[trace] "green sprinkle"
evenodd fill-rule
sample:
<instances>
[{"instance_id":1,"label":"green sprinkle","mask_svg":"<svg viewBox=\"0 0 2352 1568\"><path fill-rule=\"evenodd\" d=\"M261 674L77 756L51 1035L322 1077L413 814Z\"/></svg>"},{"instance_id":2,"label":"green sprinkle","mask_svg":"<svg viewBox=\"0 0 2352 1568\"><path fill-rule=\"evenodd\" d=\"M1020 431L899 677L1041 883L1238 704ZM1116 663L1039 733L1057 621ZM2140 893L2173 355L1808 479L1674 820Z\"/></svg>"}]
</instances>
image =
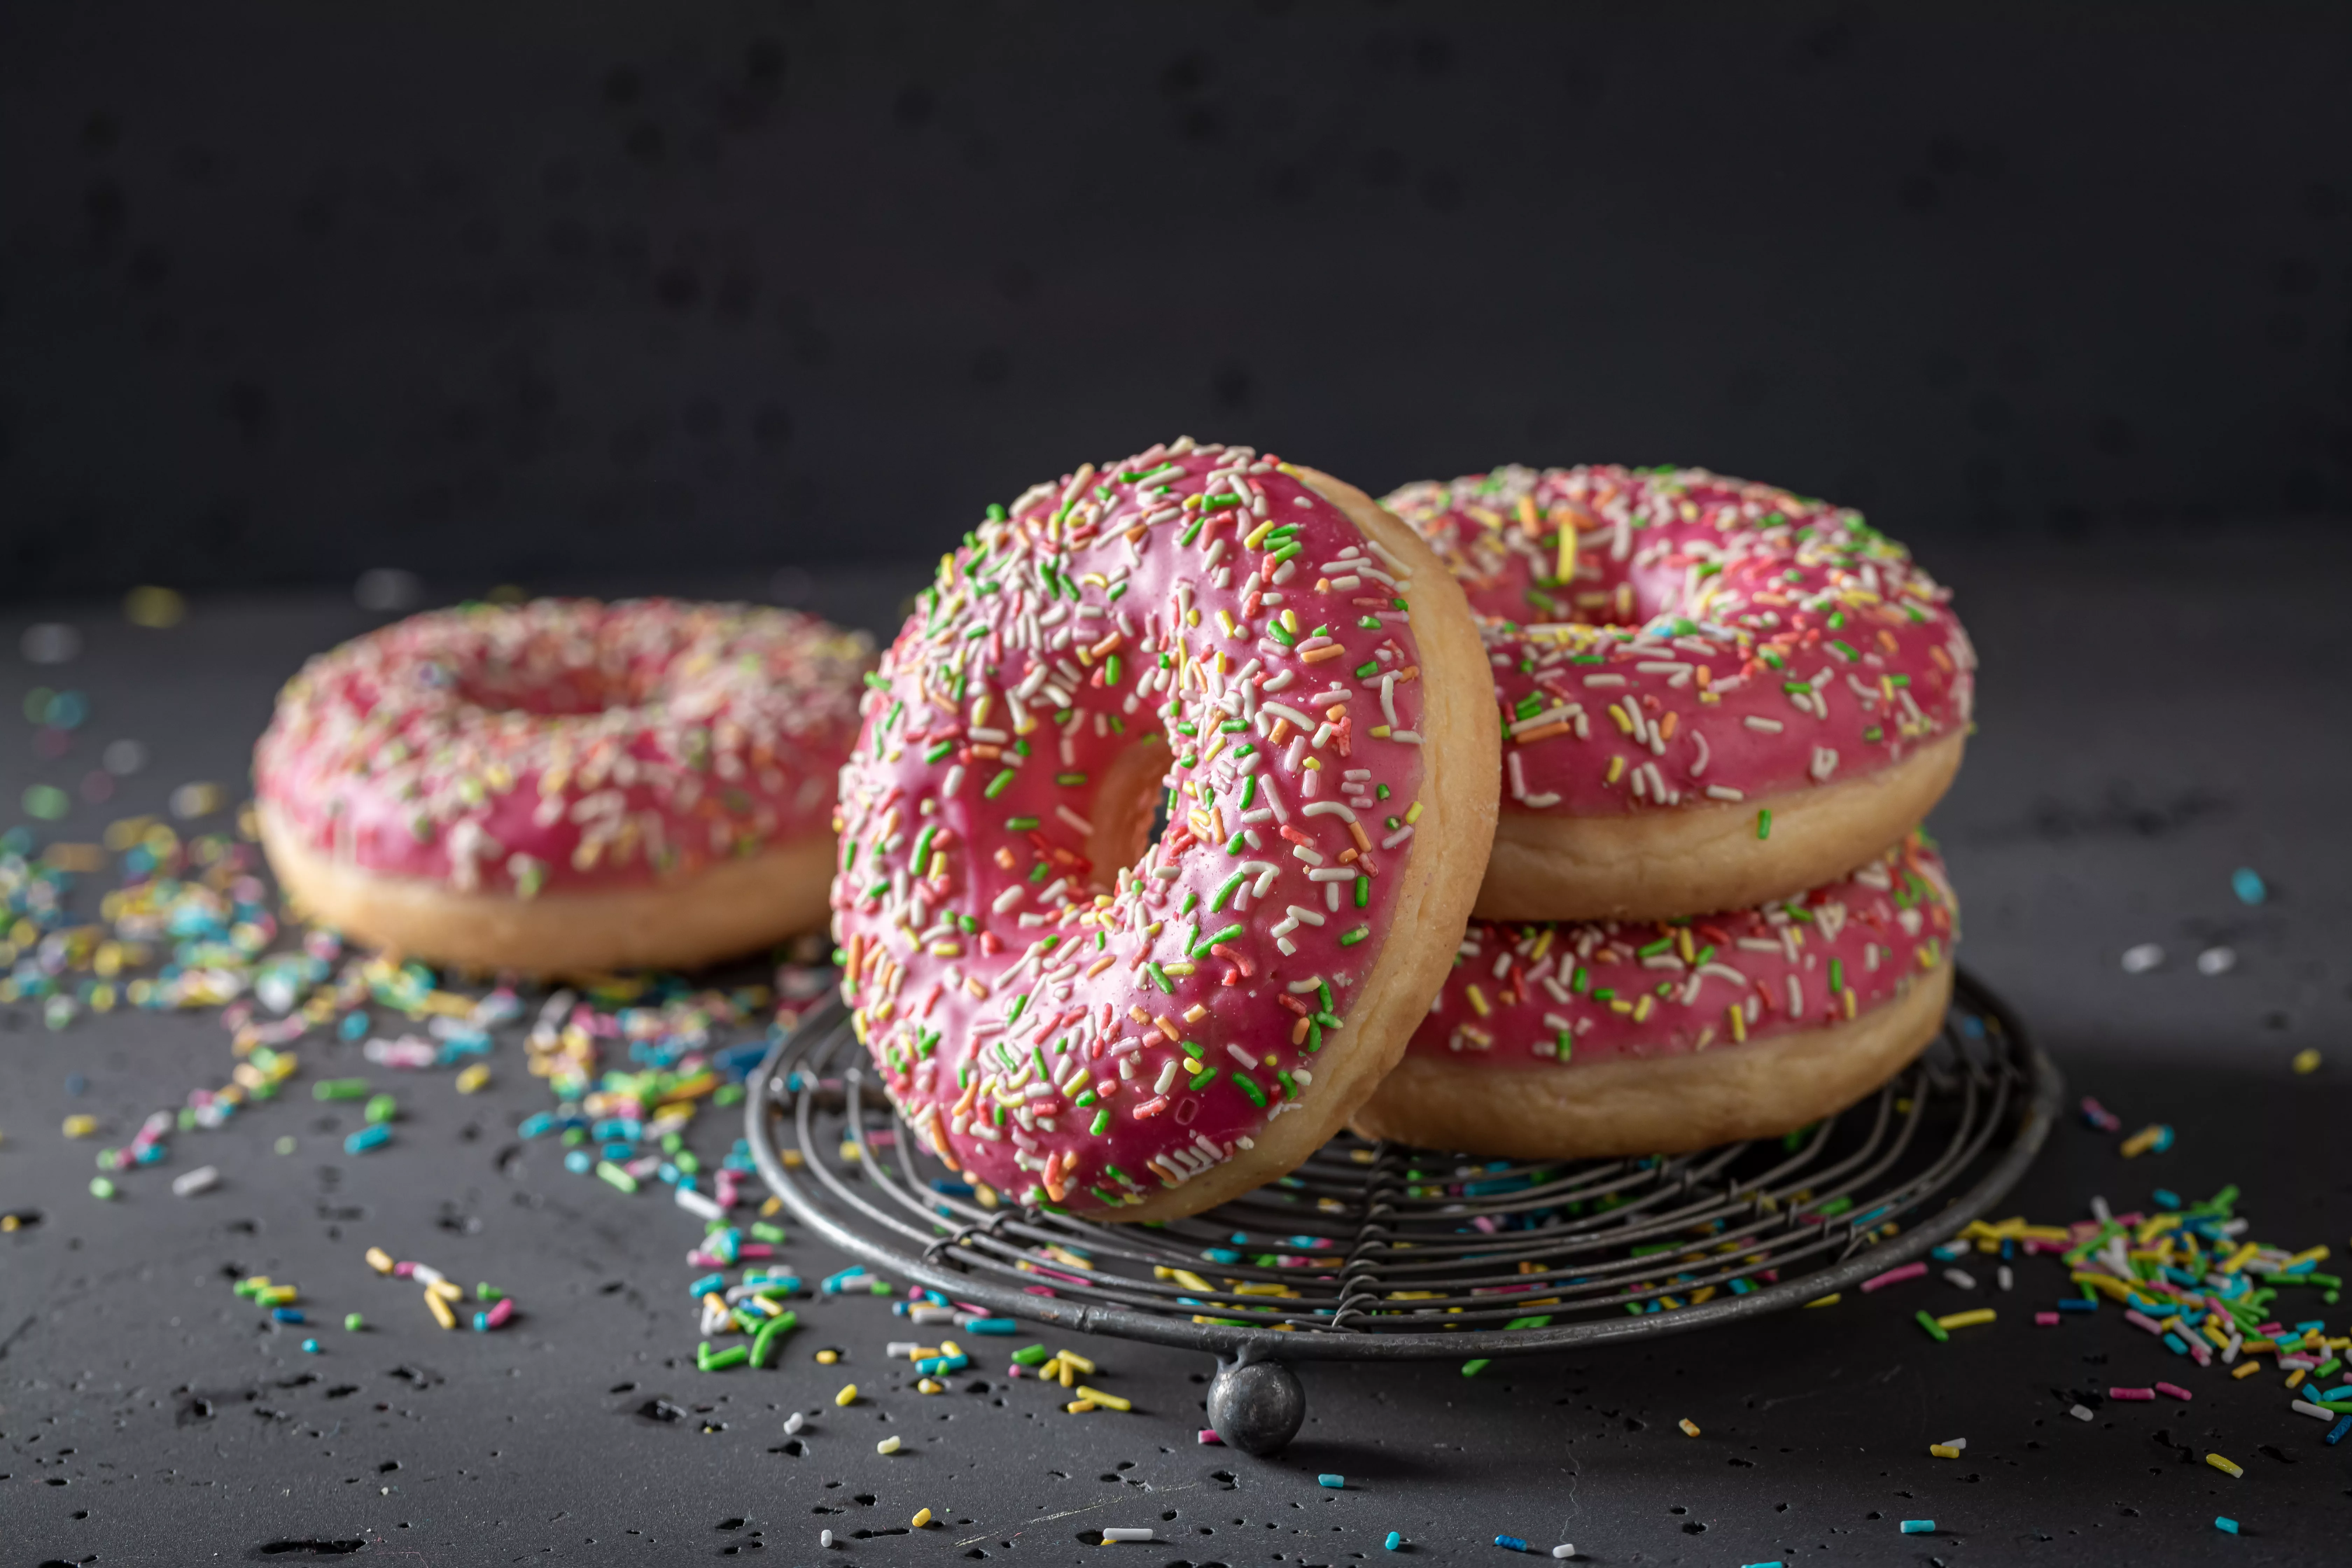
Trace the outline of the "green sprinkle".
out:
<instances>
[{"instance_id":1,"label":"green sprinkle","mask_svg":"<svg viewBox=\"0 0 2352 1568\"><path fill-rule=\"evenodd\" d=\"M1370 934L1369 925L1358 927L1341 935L1339 939L1339 945L1343 948L1352 946L1368 939Z\"/></svg>"},{"instance_id":2,"label":"green sprinkle","mask_svg":"<svg viewBox=\"0 0 2352 1568\"><path fill-rule=\"evenodd\" d=\"M1770 835L1771 815L1769 808L1759 808L1757 820L1756 837L1759 840L1768 840Z\"/></svg>"},{"instance_id":3,"label":"green sprinkle","mask_svg":"<svg viewBox=\"0 0 2352 1568\"><path fill-rule=\"evenodd\" d=\"M1268 1103L1265 1094L1248 1075L1236 1070L1232 1075L1233 1079L1259 1108L1264 1109Z\"/></svg>"},{"instance_id":4,"label":"green sprinkle","mask_svg":"<svg viewBox=\"0 0 2352 1568\"><path fill-rule=\"evenodd\" d=\"M1923 1310L1915 1313L1915 1321L1937 1342L1948 1342L1949 1333L1929 1314Z\"/></svg>"},{"instance_id":5,"label":"green sprinkle","mask_svg":"<svg viewBox=\"0 0 2352 1568\"><path fill-rule=\"evenodd\" d=\"M596 1167L596 1174L609 1184L625 1194L635 1194L638 1188L638 1182L626 1170L610 1161L600 1161Z\"/></svg>"},{"instance_id":6,"label":"green sprinkle","mask_svg":"<svg viewBox=\"0 0 2352 1568\"><path fill-rule=\"evenodd\" d=\"M994 799L1009 785L1015 776L1014 770L1007 768L1000 772L985 788L984 794L987 798Z\"/></svg>"},{"instance_id":7,"label":"green sprinkle","mask_svg":"<svg viewBox=\"0 0 2352 1568\"><path fill-rule=\"evenodd\" d=\"M1089 1131L1092 1135L1102 1136L1108 1131L1112 1121L1111 1113L1107 1110L1100 1110L1090 1125Z\"/></svg>"},{"instance_id":8,"label":"green sprinkle","mask_svg":"<svg viewBox=\"0 0 2352 1568\"><path fill-rule=\"evenodd\" d=\"M1034 816L1015 816L1006 819L1005 826L1008 830L1018 832L1032 830L1041 826L1041 819Z\"/></svg>"}]
</instances>

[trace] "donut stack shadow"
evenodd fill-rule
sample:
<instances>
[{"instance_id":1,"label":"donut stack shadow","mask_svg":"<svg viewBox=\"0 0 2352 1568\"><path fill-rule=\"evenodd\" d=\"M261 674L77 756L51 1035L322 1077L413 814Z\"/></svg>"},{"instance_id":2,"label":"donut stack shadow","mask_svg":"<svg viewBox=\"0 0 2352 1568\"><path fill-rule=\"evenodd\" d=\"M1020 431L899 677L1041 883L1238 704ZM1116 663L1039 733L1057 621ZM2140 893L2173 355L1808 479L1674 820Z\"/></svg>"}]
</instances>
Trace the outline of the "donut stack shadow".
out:
<instances>
[{"instance_id":1,"label":"donut stack shadow","mask_svg":"<svg viewBox=\"0 0 2352 1568\"><path fill-rule=\"evenodd\" d=\"M1495 1158L1547 1159L1678 1152L1790 1132L1842 1110L1884 1084L1937 1036L1950 996L1958 908L1939 854L1919 825L1956 775L1971 720L1975 657L1941 587L1855 512L1706 470L1516 468L1402 489L1385 501L1432 542L1482 614L1505 752L1502 809L1485 883L1450 972L1402 1058L1351 1121L1360 1134Z\"/></svg>"}]
</instances>

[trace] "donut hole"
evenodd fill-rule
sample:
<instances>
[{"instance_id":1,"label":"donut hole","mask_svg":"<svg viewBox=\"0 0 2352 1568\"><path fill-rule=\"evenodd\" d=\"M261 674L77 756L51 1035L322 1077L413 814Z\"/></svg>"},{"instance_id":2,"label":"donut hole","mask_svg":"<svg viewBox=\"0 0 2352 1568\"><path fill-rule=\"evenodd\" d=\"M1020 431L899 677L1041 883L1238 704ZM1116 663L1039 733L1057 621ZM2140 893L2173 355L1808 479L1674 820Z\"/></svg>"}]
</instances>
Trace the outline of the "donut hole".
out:
<instances>
[{"instance_id":1,"label":"donut hole","mask_svg":"<svg viewBox=\"0 0 2352 1568\"><path fill-rule=\"evenodd\" d=\"M1502 533L1502 526L1519 531L1519 524L1510 523L1473 533L1473 525L1463 527L1459 538L1468 563L1463 581L1473 609L1481 614L1517 623L1641 626L1662 616L1681 615L1688 605L1688 574L1683 562L1654 561L1643 564L1614 558L1607 531L1580 531L1572 582L1552 575L1526 576L1517 563L1530 540L1549 557L1558 551L1558 532L1548 526L1538 534L1511 540Z\"/></svg>"},{"instance_id":2,"label":"donut hole","mask_svg":"<svg viewBox=\"0 0 2352 1568\"><path fill-rule=\"evenodd\" d=\"M482 710L541 718L591 716L614 710L641 706L658 694L662 683L655 672L607 668L589 661L535 659L493 661L446 673L447 683L458 699Z\"/></svg>"},{"instance_id":3,"label":"donut hole","mask_svg":"<svg viewBox=\"0 0 2352 1568\"><path fill-rule=\"evenodd\" d=\"M1103 772L1091 807L1091 831L1087 850L1096 884L1108 889L1115 885L1120 872L1137 865L1167 831L1170 754L1162 737L1151 732L1120 752Z\"/></svg>"}]
</instances>

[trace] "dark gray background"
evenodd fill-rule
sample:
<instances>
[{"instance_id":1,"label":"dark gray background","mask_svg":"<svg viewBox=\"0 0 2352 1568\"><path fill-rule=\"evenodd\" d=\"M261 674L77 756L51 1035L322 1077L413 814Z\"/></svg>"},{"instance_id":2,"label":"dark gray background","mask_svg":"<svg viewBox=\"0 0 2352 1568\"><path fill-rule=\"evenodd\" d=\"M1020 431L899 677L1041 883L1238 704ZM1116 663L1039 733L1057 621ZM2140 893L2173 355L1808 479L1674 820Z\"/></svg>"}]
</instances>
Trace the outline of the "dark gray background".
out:
<instances>
[{"instance_id":1,"label":"dark gray background","mask_svg":"<svg viewBox=\"0 0 2352 1568\"><path fill-rule=\"evenodd\" d=\"M1530 5L885 3L137 5L26 0L0 11L0 595L345 581L373 564L481 582L633 572L652 557L761 570L789 562L918 558L1027 482L1180 432L1255 442L1379 489L1506 461L1693 461L1857 503L1900 537L2080 534L2117 541L2263 516L2352 513L2352 16L2341 4Z\"/></svg>"},{"instance_id":2,"label":"dark gray background","mask_svg":"<svg viewBox=\"0 0 2352 1568\"><path fill-rule=\"evenodd\" d=\"M104 1205L86 1193L94 1143L61 1140L61 1118L89 1110L113 1142L231 1065L218 1018L113 1015L52 1035L25 1005L0 1009L0 1209L38 1209L44 1222L0 1240L0 1568L55 1560L144 1563L305 1559L265 1547L340 1540L403 1563L676 1562L725 1552L784 1563L1091 1562L1081 1531L1147 1523L1171 1538L1118 1563L1337 1564L1375 1559L1392 1528L1427 1562L1495 1562L1494 1533L1573 1542L1597 1564L1675 1563L2337 1563L2352 1518L2352 1444L2329 1449L2270 1369L2242 1384L2189 1368L2112 1313L2043 1331L2025 1317L2062 1288L2054 1261L2024 1263L1998 1324L1931 1345L1909 1318L1983 1301L1937 1283L1610 1352L1503 1363L1470 1382L1452 1364L1304 1367L1311 1424L1286 1457L1263 1462L1193 1444L1207 1358L1107 1341L1083 1344L1140 1413L1075 1418L987 1362L952 1394L924 1399L882 1347L908 1331L874 1301L821 1301L777 1372L698 1375L685 1251L699 1226L656 1197L624 1198L509 1131L549 1099L506 1042L492 1089L467 1100L440 1073L404 1078L396 1143L357 1159L339 1148L359 1112L296 1097L197 1135ZM2257 1237L2348 1251L2352 1181L2340 1150L2352 1116L2352 831L2341 800L2351 716L2335 663L2350 549L2332 536L2248 525L2125 551L2092 544L1959 542L1937 555L1985 657L1980 732L1936 823L1964 903L1963 960L2015 1002L2071 1079L2136 1126L2173 1123L2176 1149L2131 1162L2069 1120L2004 1211L2066 1221L2098 1194L2131 1206L2161 1184L2195 1197L2235 1182ZM33 668L1 650L0 801L37 782L73 787L108 740L141 738L155 761L104 808L81 805L49 834L89 839L119 812L157 809L182 781L238 779L278 681L306 654L375 623L345 596L196 597L186 624L160 633L67 605L88 646L77 664ZM526 1315L501 1335L444 1334L360 1259L371 1243L514 1291ZM330 1325L357 1309L378 1327L357 1338L328 1326L317 1358L228 1293L232 1274L293 1279ZM13 696L36 682L87 691L94 715L63 759L37 761ZM816 579L815 605L848 622L887 627L909 574ZM2089 1426L2063 1415L2079 1394L2167 1376L2196 1391L2190 1407L2107 1405ZM950 1526L818 1551L816 1531L896 1530L929 1506ZM168 1177L207 1162L226 1175L216 1194L176 1201ZM355 1048L305 1041L305 1079L352 1069ZM2120 952L2153 940L2171 956L2156 973L2125 976ZM2269 878L2272 901L2241 905L2228 879L2243 864ZM2201 977L2190 960L2215 942L2241 954L2230 974ZM843 1261L796 1240L788 1262L813 1279ZM800 1453L782 1451L789 1409L818 1413ZM874 1400L846 1416L825 1402L852 1376ZM758 578L680 581L711 595L758 592ZM716 1155L735 1130L709 1118L695 1141ZM2198 1462L2210 1449L2247 1467L2236 1482ZM1928 1443L1968 1436L1962 1462L1929 1458ZM0 616L0 650L13 649L28 615ZM895 1430L911 1452L882 1459L872 1441ZM1901 1538L1895 1521L1921 1516L1943 1532ZM658 1397L684 1413L673 1423L636 1414ZM810 1363L827 1342L849 1352L845 1368ZM2307 1046L2326 1058L2310 1077L2288 1065Z\"/></svg>"}]
</instances>

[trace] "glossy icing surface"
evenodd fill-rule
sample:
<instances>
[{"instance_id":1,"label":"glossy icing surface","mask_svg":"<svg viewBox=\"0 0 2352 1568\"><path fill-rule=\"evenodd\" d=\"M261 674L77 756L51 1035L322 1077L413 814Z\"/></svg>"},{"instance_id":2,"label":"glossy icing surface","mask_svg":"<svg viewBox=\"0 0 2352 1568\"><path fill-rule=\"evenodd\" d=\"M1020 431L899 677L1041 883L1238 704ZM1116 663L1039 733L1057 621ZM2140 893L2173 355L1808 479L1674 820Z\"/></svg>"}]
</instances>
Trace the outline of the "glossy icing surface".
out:
<instances>
[{"instance_id":1,"label":"glossy icing surface","mask_svg":"<svg viewBox=\"0 0 2352 1568\"><path fill-rule=\"evenodd\" d=\"M1511 467L1452 481L1409 484L1385 501L1432 542L1483 616L1505 743L1504 810L1587 816L1719 804L1738 805L1871 773L1969 724L1976 657L1940 586L1854 511L1699 469L1641 470L1602 466L1544 470ZM1563 537L1573 554L1573 576L1560 574Z\"/></svg>"},{"instance_id":2,"label":"glossy icing surface","mask_svg":"<svg viewBox=\"0 0 2352 1568\"><path fill-rule=\"evenodd\" d=\"M1411 854L1423 767L1417 726L1423 689L1404 570L1345 514L1273 458L1182 441L1038 487L992 516L950 556L880 667L855 759L843 772L835 929L859 1027L903 1115L969 1176L1029 1200L1099 1212L1185 1183L1249 1147L1254 1134L1314 1091L1318 1053L1344 1047L1351 990L1371 968L1389 928L1395 872ZM1129 801L1104 796L1113 768L1168 789L1165 831L1123 837L1112 823L1150 815L1148 782Z\"/></svg>"},{"instance_id":3,"label":"glossy icing surface","mask_svg":"<svg viewBox=\"0 0 2352 1568\"><path fill-rule=\"evenodd\" d=\"M859 674L871 659L866 639L793 612L748 605L543 600L516 606L476 605L415 616L312 658L286 686L254 759L258 798L310 847L365 870L520 897L642 883L829 830L834 777L856 731Z\"/></svg>"},{"instance_id":4,"label":"glossy icing surface","mask_svg":"<svg viewBox=\"0 0 2352 1568\"><path fill-rule=\"evenodd\" d=\"M1805 1028L1849 1021L1892 999L1910 979L1950 961L1957 938L1957 905L1939 857L1922 834L1838 882L1737 913L1667 922L1472 923L1446 984L1408 1049L1411 1053L1527 1070L1721 1049Z\"/></svg>"}]
</instances>

